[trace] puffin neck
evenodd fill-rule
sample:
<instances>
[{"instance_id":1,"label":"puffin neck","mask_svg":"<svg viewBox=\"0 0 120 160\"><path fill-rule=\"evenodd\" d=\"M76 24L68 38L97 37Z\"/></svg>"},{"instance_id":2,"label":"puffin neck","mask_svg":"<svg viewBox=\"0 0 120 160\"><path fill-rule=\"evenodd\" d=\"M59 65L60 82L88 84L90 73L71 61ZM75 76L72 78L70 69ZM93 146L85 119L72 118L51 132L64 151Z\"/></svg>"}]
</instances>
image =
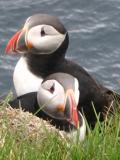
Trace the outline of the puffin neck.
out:
<instances>
[{"instance_id":1,"label":"puffin neck","mask_svg":"<svg viewBox=\"0 0 120 160\"><path fill-rule=\"evenodd\" d=\"M54 69L58 65L64 60L66 51L68 47L69 41L68 34L67 34L65 39L61 46L53 53L46 55L48 54L39 54L38 52L28 53L23 56L26 58L28 66L31 72L38 76L40 76L40 74L43 78L45 77L49 74L53 73Z\"/></svg>"}]
</instances>

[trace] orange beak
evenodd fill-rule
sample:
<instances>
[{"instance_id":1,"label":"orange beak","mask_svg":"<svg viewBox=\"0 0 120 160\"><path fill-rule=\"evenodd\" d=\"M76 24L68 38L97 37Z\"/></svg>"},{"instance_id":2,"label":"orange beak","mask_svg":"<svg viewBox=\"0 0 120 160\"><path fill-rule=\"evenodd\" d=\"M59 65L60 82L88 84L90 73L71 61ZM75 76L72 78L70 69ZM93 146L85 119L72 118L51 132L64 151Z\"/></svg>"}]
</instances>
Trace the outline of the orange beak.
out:
<instances>
[{"instance_id":1,"label":"orange beak","mask_svg":"<svg viewBox=\"0 0 120 160\"><path fill-rule=\"evenodd\" d=\"M12 52L16 52L16 50L17 42L21 33L21 30L17 32L9 41L6 47L5 52L8 54Z\"/></svg>"},{"instance_id":2,"label":"orange beak","mask_svg":"<svg viewBox=\"0 0 120 160\"><path fill-rule=\"evenodd\" d=\"M65 114L67 116L67 120L77 128L79 127L79 119L78 115L77 106L75 101L74 92L72 90L68 90L66 94L67 98L66 99Z\"/></svg>"},{"instance_id":3,"label":"orange beak","mask_svg":"<svg viewBox=\"0 0 120 160\"><path fill-rule=\"evenodd\" d=\"M27 32L27 29L24 28L22 29L16 33L15 32L15 36L14 34L13 36L9 41L6 47L6 50L5 50L7 54L14 52L15 53L24 53L28 52L29 49L33 48L32 44L26 40L25 41L25 36Z\"/></svg>"}]
</instances>

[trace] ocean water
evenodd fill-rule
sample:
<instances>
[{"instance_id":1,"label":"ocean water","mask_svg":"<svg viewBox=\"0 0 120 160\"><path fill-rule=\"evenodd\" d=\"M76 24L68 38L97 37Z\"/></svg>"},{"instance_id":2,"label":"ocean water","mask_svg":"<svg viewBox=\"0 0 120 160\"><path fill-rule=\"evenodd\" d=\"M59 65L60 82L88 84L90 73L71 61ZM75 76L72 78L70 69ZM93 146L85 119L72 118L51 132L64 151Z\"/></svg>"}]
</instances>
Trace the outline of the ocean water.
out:
<instances>
[{"instance_id":1,"label":"ocean water","mask_svg":"<svg viewBox=\"0 0 120 160\"><path fill-rule=\"evenodd\" d=\"M59 0L6 0L0 0L0 95L4 94L11 90L14 90L12 79L14 68L19 58L15 55L11 56L6 55L4 50L6 45L8 41L15 32L22 27L27 17L28 17L36 13L45 13L58 16L62 22L68 30L70 38L69 48L67 52L66 56L85 68L92 76L105 86L120 92L120 0L85 0L71 0L67 1Z\"/></svg>"}]
</instances>

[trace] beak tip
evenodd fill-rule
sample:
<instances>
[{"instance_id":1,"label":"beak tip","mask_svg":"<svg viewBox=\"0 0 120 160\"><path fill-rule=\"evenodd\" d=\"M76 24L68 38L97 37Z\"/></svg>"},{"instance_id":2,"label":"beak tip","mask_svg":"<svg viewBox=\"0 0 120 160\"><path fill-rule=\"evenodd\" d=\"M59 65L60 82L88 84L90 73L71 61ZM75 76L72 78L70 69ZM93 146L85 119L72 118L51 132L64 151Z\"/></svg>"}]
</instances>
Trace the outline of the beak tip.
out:
<instances>
[{"instance_id":1,"label":"beak tip","mask_svg":"<svg viewBox=\"0 0 120 160\"><path fill-rule=\"evenodd\" d=\"M7 45L5 49L5 53L8 54L12 51L10 45Z\"/></svg>"}]
</instances>

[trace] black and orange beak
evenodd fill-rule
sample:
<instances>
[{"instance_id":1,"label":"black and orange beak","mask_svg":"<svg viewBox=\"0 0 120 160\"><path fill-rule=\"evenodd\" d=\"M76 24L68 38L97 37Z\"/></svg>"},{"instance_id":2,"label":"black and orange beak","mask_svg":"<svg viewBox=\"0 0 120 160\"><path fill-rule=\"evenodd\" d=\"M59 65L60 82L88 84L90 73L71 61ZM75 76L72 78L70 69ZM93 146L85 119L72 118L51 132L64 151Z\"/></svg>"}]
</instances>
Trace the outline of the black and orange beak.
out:
<instances>
[{"instance_id":1,"label":"black and orange beak","mask_svg":"<svg viewBox=\"0 0 120 160\"><path fill-rule=\"evenodd\" d=\"M75 96L73 90L67 90L66 95L66 99L65 112L64 110L65 116L66 116L68 121L77 128L79 127L79 119L78 114L77 107L75 99Z\"/></svg>"},{"instance_id":2,"label":"black and orange beak","mask_svg":"<svg viewBox=\"0 0 120 160\"><path fill-rule=\"evenodd\" d=\"M32 48L32 45L26 42L25 37L27 33L25 32L27 32L26 29L22 28L24 29L22 29L15 33L15 35L13 35L13 36L9 41L7 45L5 50L7 54L12 53L26 53L24 52L28 51L28 49Z\"/></svg>"}]
</instances>

